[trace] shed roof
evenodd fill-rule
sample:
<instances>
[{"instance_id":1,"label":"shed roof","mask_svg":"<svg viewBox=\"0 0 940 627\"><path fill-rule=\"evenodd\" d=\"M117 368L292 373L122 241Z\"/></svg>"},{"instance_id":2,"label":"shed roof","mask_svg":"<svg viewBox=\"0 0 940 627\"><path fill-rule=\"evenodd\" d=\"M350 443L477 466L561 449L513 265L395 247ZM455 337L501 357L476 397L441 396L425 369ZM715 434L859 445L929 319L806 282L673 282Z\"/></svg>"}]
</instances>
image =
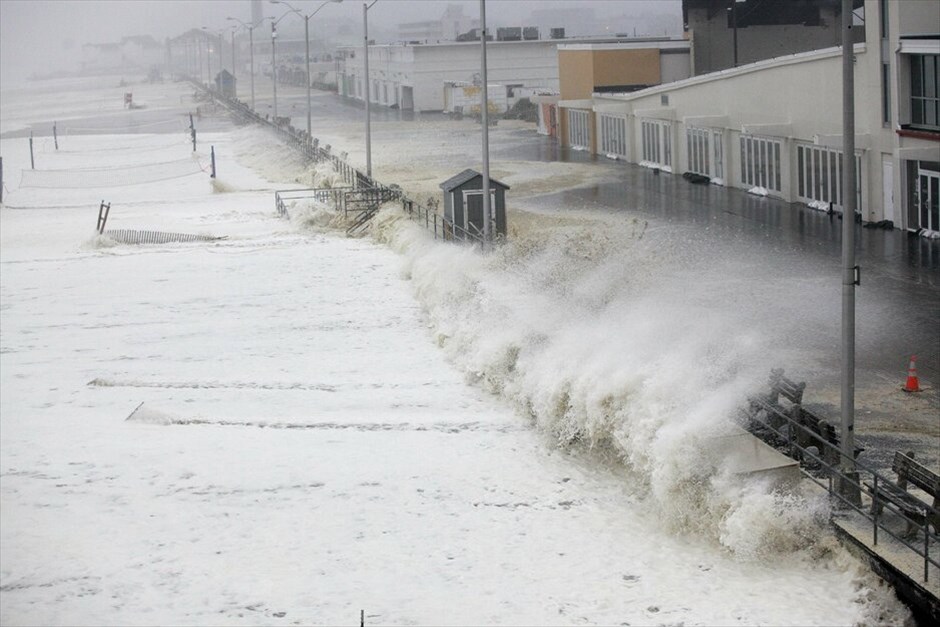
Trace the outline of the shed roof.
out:
<instances>
[{"instance_id":1,"label":"shed roof","mask_svg":"<svg viewBox=\"0 0 940 627\"><path fill-rule=\"evenodd\" d=\"M455 189L477 177L482 177L482 174L472 169L467 169L445 181L440 184L441 189L448 192ZM501 187L508 190L509 186L495 179L490 178L490 184Z\"/></svg>"}]
</instances>

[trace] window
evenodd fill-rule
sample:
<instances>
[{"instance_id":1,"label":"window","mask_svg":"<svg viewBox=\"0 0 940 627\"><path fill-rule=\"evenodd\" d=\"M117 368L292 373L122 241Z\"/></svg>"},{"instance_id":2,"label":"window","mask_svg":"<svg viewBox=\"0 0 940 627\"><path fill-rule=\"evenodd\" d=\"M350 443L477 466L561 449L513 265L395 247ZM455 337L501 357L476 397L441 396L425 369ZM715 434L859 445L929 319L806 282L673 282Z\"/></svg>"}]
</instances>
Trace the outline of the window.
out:
<instances>
[{"instance_id":1,"label":"window","mask_svg":"<svg viewBox=\"0 0 940 627\"><path fill-rule=\"evenodd\" d=\"M689 127L687 131L688 171L722 181L724 177L723 162L723 152L722 131L718 129L712 129Z\"/></svg>"},{"instance_id":2,"label":"window","mask_svg":"<svg viewBox=\"0 0 940 627\"><path fill-rule=\"evenodd\" d=\"M912 125L932 130L940 130L940 55L911 55L911 119Z\"/></svg>"},{"instance_id":3,"label":"window","mask_svg":"<svg viewBox=\"0 0 940 627\"><path fill-rule=\"evenodd\" d=\"M569 145L573 148L587 149L590 145L589 114L587 110L568 109L568 124Z\"/></svg>"},{"instance_id":4,"label":"window","mask_svg":"<svg viewBox=\"0 0 940 627\"><path fill-rule=\"evenodd\" d=\"M668 121L652 120L641 120L642 146L642 165L649 165L671 170L671 125Z\"/></svg>"},{"instance_id":5,"label":"window","mask_svg":"<svg viewBox=\"0 0 940 627\"><path fill-rule=\"evenodd\" d=\"M598 115L599 122L601 150L602 154L626 157L626 121L625 117L603 114Z\"/></svg>"},{"instance_id":6,"label":"window","mask_svg":"<svg viewBox=\"0 0 940 627\"><path fill-rule=\"evenodd\" d=\"M843 154L840 150L801 143L797 148L798 199L820 209L827 208L829 203L841 208L843 203L843 182L842 178ZM857 152L855 159L856 177L856 209L861 209L861 197L862 181L861 158Z\"/></svg>"},{"instance_id":7,"label":"window","mask_svg":"<svg viewBox=\"0 0 940 627\"><path fill-rule=\"evenodd\" d=\"M743 185L753 187L761 187L770 191L781 192L781 143L777 140L748 135L741 135L740 140L741 160L741 181Z\"/></svg>"},{"instance_id":8,"label":"window","mask_svg":"<svg viewBox=\"0 0 940 627\"><path fill-rule=\"evenodd\" d=\"M891 85L889 43L889 13L888 0L879 0L879 13L881 46L880 44L882 107L882 122L885 127L889 127L891 123Z\"/></svg>"}]
</instances>

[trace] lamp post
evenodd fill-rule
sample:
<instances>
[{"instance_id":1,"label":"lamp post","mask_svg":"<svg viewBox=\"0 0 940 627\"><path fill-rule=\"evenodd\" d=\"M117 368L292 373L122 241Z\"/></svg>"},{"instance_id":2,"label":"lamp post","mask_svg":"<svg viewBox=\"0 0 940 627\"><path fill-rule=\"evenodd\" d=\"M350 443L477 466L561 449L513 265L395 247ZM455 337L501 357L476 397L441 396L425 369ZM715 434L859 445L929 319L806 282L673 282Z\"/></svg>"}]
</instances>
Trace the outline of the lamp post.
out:
<instances>
[{"instance_id":1,"label":"lamp post","mask_svg":"<svg viewBox=\"0 0 940 627\"><path fill-rule=\"evenodd\" d=\"M236 71L235 48L235 33L238 28L233 26L231 30L231 38L232 72L232 86L233 84L232 96L237 99L237 88Z\"/></svg>"},{"instance_id":2,"label":"lamp post","mask_svg":"<svg viewBox=\"0 0 940 627\"><path fill-rule=\"evenodd\" d=\"M277 78L276 55L276 49L275 51L277 33L276 28L277 21L272 21L272 72L273 94L273 121L276 127L278 125L277 116Z\"/></svg>"},{"instance_id":3,"label":"lamp post","mask_svg":"<svg viewBox=\"0 0 940 627\"><path fill-rule=\"evenodd\" d=\"M482 156L483 218L483 249L485 250L487 243L491 238L491 213L488 140L488 107L486 37L485 0L480 0L481 46L481 101L482 143Z\"/></svg>"},{"instance_id":4,"label":"lamp post","mask_svg":"<svg viewBox=\"0 0 940 627\"><path fill-rule=\"evenodd\" d=\"M856 264L855 241L856 178L855 167L855 120L853 20L853 0L842 0L842 66L843 88L843 172L842 275L841 411L841 467L844 475L848 478L841 487L840 493L852 502L860 504L860 489L854 461L855 361L855 288L859 283L859 269Z\"/></svg>"},{"instance_id":5,"label":"lamp post","mask_svg":"<svg viewBox=\"0 0 940 627\"><path fill-rule=\"evenodd\" d=\"M203 26L202 29L205 33L206 45L206 60L207 76L206 83L211 92L211 59L209 39L209 32L207 27Z\"/></svg>"},{"instance_id":6,"label":"lamp post","mask_svg":"<svg viewBox=\"0 0 940 627\"><path fill-rule=\"evenodd\" d=\"M312 13L305 15L295 8L285 0L269 0L273 4L282 4L288 7L290 12L295 13L304 20L305 28L305 60L307 112L306 111L307 134L308 138L311 137L312 130L311 125L311 92L310 57L309 20L327 4L343 2L340 0L325 0Z\"/></svg>"},{"instance_id":7,"label":"lamp post","mask_svg":"<svg viewBox=\"0 0 940 627\"><path fill-rule=\"evenodd\" d=\"M253 29L258 24L248 24L234 17L227 17L226 20L237 21L248 30L249 34L250 68L251 101L251 107L253 111L255 108L255 98L254 75L253 46Z\"/></svg>"},{"instance_id":8,"label":"lamp post","mask_svg":"<svg viewBox=\"0 0 940 627\"><path fill-rule=\"evenodd\" d=\"M372 0L369 4L363 3L364 41L364 90L365 112L366 154L366 170L367 176L371 179L372 174L371 155L371 130L370 91L369 56L368 21L368 10L379 0Z\"/></svg>"}]
</instances>

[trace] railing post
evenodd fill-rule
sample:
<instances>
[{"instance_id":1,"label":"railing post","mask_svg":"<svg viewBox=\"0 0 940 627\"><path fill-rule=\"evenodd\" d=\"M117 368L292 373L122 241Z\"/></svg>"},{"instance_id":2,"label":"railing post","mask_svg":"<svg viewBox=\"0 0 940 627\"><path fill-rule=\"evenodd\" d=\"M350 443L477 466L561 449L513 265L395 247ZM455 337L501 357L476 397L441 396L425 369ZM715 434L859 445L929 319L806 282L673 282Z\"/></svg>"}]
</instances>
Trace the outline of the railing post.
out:
<instances>
[{"instance_id":1,"label":"railing post","mask_svg":"<svg viewBox=\"0 0 940 627\"><path fill-rule=\"evenodd\" d=\"M925 513L923 530L924 534L924 581L927 582L929 578L929 521L930 517Z\"/></svg>"},{"instance_id":2,"label":"railing post","mask_svg":"<svg viewBox=\"0 0 940 627\"><path fill-rule=\"evenodd\" d=\"M878 513L879 511L877 506L878 494L878 475L874 473L873 478L872 508L873 518L873 546L877 546L878 542Z\"/></svg>"}]
</instances>

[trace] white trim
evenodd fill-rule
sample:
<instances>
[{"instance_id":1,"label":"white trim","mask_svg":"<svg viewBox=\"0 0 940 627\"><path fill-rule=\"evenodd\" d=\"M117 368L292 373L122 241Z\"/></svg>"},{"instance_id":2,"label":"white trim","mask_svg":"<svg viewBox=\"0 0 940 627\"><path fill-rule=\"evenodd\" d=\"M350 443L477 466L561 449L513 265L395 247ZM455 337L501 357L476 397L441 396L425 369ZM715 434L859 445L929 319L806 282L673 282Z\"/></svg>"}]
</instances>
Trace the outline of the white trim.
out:
<instances>
[{"instance_id":1,"label":"white trim","mask_svg":"<svg viewBox=\"0 0 940 627\"><path fill-rule=\"evenodd\" d=\"M687 126L714 128L728 128L730 125L729 117L726 115L703 115L701 116L684 116L681 121Z\"/></svg>"},{"instance_id":2,"label":"white trim","mask_svg":"<svg viewBox=\"0 0 940 627\"><path fill-rule=\"evenodd\" d=\"M842 134L832 134L828 135L820 134L816 134L812 136L814 145L842 150L844 142ZM857 134L855 137L855 144L857 149L862 149L867 150L871 148L872 140L870 134Z\"/></svg>"},{"instance_id":3,"label":"white trim","mask_svg":"<svg viewBox=\"0 0 940 627\"><path fill-rule=\"evenodd\" d=\"M769 136L767 137L787 138L792 136L792 123L770 123L764 124L758 123L756 124L743 124L741 127L741 133L746 135Z\"/></svg>"},{"instance_id":4,"label":"white trim","mask_svg":"<svg viewBox=\"0 0 940 627\"><path fill-rule=\"evenodd\" d=\"M469 232L468 209L468 197L477 195L482 196L483 192L482 188L478 190L462 190L463 204L463 223L462 228L467 232ZM496 188L491 186L490 190L491 200L490 205L491 219L495 221L496 215Z\"/></svg>"},{"instance_id":5,"label":"white trim","mask_svg":"<svg viewBox=\"0 0 940 627\"><path fill-rule=\"evenodd\" d=\"M940 54L940 39L901 39L899 42L898 52L902 54L929 54L936 55Z\"/></svg>"},{"instance_id":6,"label":"white trim","mask_svg":"<svg viewBox=\"0 0 940 627\"><path fill-rule=\"evenodd\" d=\"M559 51L592 51L615 50L641 50L648 49L671 50L691 50L691 42L687 40L683 39L681 40L654 40L630 42L612 43L594 43L560 44L557 47Z\"/></svg>"},{"instance_id":7,"label":"white trim","mask_svg":"<svg viewBox=\"0 0 940 627\"><path fill-rule=\"evenodd\" d=\"M661 93L669 93L686 87L723 80L729 77L759 72L772 67L781 67L841 56L841 46L839 46L778 57L749 64L692 77L627 93L615 94L611 93L605 94L606 97L629 101ZM864 53L866 49L865 43L855 43L854 48L855 54Z\"/></svg>"},{"instance_id":8,"label":"white trim","mask_svg":"<svg viewBox=\"0 0 940 627\"><path fill-rule=\"evenodd\" d=\"M638 118L653 119L657 120L674 121L676 118L675 108L657 108L655 109L634 110L634 115Z\"/></svg>"},{"instance_id":9,"label":"white trim","mask_svg":"<svg viewBox=\"0 0 940 627\"><path fill-rule=\"evenodd\" d=\"M593 99L578 99L574 100L559 100L557 104L560 108L575 109L585 109L589 110L593 108L594 104Z\"/></svg>"}]
</instances>

